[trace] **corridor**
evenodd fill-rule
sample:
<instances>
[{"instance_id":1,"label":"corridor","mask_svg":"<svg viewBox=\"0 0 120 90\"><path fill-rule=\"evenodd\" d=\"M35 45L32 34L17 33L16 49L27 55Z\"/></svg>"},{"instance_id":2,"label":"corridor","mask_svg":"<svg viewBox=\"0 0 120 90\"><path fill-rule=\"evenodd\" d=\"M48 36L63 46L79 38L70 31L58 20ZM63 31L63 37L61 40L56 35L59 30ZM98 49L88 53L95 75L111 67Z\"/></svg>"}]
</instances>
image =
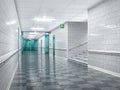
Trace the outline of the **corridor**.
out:
<instances>
[{"instance_id":1,"label":"corridor","mask_svg":"<svg viewBox=\"0 0 120 90\"><path fill-rule=\"evenodd\" d=\"M120 0L0 0L0 90L120 90Z\"/></svg>"},{"instance_id":2,"label":"corridor","mask_svg":"<svg viewBox=\"0 0 120 90\"><path fill-rule=\"evenodd\" d=\"M89 68L84 64L77 63L72 61L68 61L67 59L59 57L44 55L41 56L41 54L35 51L27 51L22 54L20 59L19 60L19 64L14 78L11 86L10 90L120 90L120 78L115 77L108 74L103 73Z\"/></svg>"}]
</instances>

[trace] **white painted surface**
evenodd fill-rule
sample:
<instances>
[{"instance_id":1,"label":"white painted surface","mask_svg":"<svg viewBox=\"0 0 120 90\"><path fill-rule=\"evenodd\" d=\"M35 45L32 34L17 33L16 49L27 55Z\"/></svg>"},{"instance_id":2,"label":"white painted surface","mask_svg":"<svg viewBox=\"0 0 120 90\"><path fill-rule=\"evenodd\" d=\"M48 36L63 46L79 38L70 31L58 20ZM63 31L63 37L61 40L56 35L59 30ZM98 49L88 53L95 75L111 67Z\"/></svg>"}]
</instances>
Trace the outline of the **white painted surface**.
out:
<instances>
[{"instance_id":1,"label":"white painted surface","mask_svg":"<svg viewBox=\"0 0 120 90\"><path fill-rule=\"evenodd\" d=\"M37 26L41 27L45 27L45 31L48 30L50 30L62 23L66 21L72 20L73 21L79 21L77 20L81 21L86 20L87 16L87 9L93 5L101 1L102 0L65 0L67 1L63 0L16 0L19 14L21 23L22 25L22 29L25 30L30 30L30 27L37 27ZM56 21L52 22L42 23L44 22L39 23L32 20L35 17L42 17L45 16L51 17L56 19Z\"/></svg>"},{"instance_id":2,"label":"white painted surface","mask_svg":"<svg viewBox=\"0 0 120 90\"><path fill-rule=\"evenodd\" d=\"M97 67L89 65L88 66L88 67L102 72L112 75L118 77L120 77L120 73L118 73L107 70Z\"/></svg>"},{"instance_id":3,"label":"white painted surface","mask_svg":"<svg viewBox=\"0 0 120 90\"><path fill-rule=\"evenodd\" d=\"M68 48L69 52L68 50L69 54L69 56L68 54L69 58L74 57L76 57L76 55L81 54L85 52L87 53L87 46L88 38L87 40L88 36L87 38L88 32L87 34L88 30L87 22L68 22Z\"/></svg>"},{"instance_id":4,"label":"white painted surface","mask_svg":"<svg viewBox=\"0 0 120 90\"><path fill-rule=\"evenodd\" d=\"M103 68L101 69L106 70L117 73L120 73L120 53L119 55L120 49L120 17L119 18L120 12L120 4L119 6L120 0L106 0L102 3L101 3L94 7L89 10L88 13L89 18L88 21L89 22L88 25L89 30L88 34L89 38L88 36L89 41L88 46L88 50L92 51L94 51L89 53L89 59L88 61L89 65L94 66L99 68Z\"/></svg>"},{"instance_id":5,"label":"white painted surface","mask_svg":"<svg viewBox=\"0 0 120 90\"><path fill-rule=\"evenodd\" d=\"M18 61L18 57L17 56L12 58L9 59L11 60L7 60L10 56L17 52L18 48L18 28L19 26L18 19L15 6L14 1L15 0L2 0L0 3L0 67L1 65L0 70L0 90L7 90L9 86L10 88L10 83L13 77L14 72L15 74L15 69L17 66ZM7 24L5 23L9 23L8 22L12 24ZM7 62L3 63L2 62L6 61Z\"/></svg>"},{"instance_id":6,"label":"white painted surface","mask_svg":"<svg viewBox=\"0 0 120 90\"><path fill-rule=\"evenodd\" d=\"M18 49L11 51L6 54L1 56L0 59L0 63L1 63L7 60L7 59L18 51Z\"/></svg>"}]
</instances>

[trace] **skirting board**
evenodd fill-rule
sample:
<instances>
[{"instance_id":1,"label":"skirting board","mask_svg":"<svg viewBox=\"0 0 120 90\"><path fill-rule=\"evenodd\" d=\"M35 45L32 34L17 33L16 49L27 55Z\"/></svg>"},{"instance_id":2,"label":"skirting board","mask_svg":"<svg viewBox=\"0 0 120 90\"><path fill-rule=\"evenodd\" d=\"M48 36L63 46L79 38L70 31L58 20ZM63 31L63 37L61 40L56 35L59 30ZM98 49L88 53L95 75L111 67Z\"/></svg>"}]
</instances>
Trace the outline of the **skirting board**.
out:
<instances>
[{"instance_id":1,"label":"skirting board","mask_svg":"<svg viewBox=\"0 0 120 90\"><path fill-rule=\"evenodd\" d=\"M0 59L0 63L1 63L7 60L7 59L18 51L18 49L11 51L10 52L6 54L1 56Z\"/></svg>"},{"instance_id":2,"label":"skirting board","mask_svg":"<svg viewBox=\"0 0 120 90\"><path fill-rule=\"evenodd\" d=\"M89 64L86 62L81 60L70 58L68 59L71 60L78 62L85 64Z\"/></svg>"},{"instance_id":3,"label":"skirting board","mask_svg":"<svg viewBox=\"0 0 120 90\"><path fill-rule=\"evenodd\" d=\"M112 75L118 77L120 77L120 73L118 73L107 70L94 66L90 65L88 65L88 67L102 72Z\"/></svg>"}]
</instances>

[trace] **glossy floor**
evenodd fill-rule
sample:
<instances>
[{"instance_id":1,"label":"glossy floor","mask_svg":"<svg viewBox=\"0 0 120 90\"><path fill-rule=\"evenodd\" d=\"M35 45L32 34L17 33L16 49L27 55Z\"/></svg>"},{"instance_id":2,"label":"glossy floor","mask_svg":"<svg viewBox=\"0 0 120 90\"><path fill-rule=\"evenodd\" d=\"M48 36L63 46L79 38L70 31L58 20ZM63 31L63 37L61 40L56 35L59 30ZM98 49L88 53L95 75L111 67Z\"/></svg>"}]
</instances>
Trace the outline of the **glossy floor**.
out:
<instances>
[{"instance_id":1,"label":"glossy floor","mask_svg":"<svg viewBox=\"0 0 120 90\"><path fill-rule=\"evenodd\" d=\"M98 71L91 69L90 69L85 65L80 64L70 61L67 60L63 58L50 56L46 55L42 55L42 56L36 52L24 52L20 60L19 61L18 69L17 70L11 86L10 90L120 90L120 78L115 77Z\"/></svg>"}]
</instances>

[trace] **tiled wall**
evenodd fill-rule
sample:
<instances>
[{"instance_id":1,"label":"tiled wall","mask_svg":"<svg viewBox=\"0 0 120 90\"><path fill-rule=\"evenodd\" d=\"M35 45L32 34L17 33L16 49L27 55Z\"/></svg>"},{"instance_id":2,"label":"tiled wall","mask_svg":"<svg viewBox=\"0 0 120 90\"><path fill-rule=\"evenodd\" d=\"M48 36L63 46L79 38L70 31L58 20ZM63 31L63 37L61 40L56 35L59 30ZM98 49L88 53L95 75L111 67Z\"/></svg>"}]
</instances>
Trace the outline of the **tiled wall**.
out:
<instances>
[{"instance_id":1,"label":"tiled wall","mask_svg":"<svg viewBox=\"0 0 120 90\"><path fill-rule=\"evenodd\" d=\"M120 35L120 5L120 0L106 0L101 3L89 9L88 13L89 18L88 22L89 34L89 41L88 50L90 50L89 57L89 64L95 66L108 70L115 72L120 72L119 68L120 68ZM102 53L96 53L98 52L104 52ZM94 53L91 52L93 51ZM105 54L108 53L107 55ZM111 54L112 52L112 56Z\"/></svg>"},{"instance_id":2,"label":"tiled wall","mask_svg":"<svg viewBox=\"0 0 120 90\"><path fill-rule=\"evenodd\" d=\"M84 55L82 54L87 55L84 53L87 53L87 44L88 40L87 39L87 33L88 35L87 30L87 22L69 22L68 25L68 42L69 54L68 52L69 58L79 57L77 56L81 54Z\"/></svg>"},{"instance_id":3,"label":"tiled wall","mask_svg":"<svg viewBox=\"0 0 120 90\"><path fill-rule=\"evenodd\" d=\"M18 48L18 31L17 31L19 24L18 26L18 21L15 7L14 2L14 0L4 0L0 1L0 63L8 56L10 56L10 54L12 55ZM0 90L7 90L7 88L10 83L11 78L13 75L13 74L15 71L17 59L13 59L11 60L10 58L10 61L4 65L1 66L1 63L0 66ZM6 25L7 21L8 22L11 21L16 21L16 23L12 25Z\"/></svg>"}]
</instances>

